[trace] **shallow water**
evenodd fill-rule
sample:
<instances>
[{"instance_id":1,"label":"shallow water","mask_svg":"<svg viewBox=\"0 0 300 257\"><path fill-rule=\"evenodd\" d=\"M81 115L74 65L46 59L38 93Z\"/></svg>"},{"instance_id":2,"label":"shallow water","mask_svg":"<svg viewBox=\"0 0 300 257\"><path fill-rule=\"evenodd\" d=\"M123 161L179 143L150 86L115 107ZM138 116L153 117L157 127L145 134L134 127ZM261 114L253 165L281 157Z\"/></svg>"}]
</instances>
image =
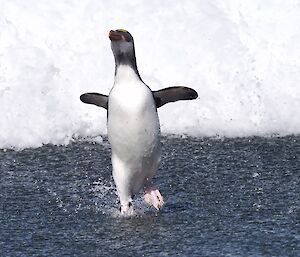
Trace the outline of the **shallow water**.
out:
<instances>
[{"instance_id":1,"label":"shallow water","mask_svg":"<svg viewBox=\"0 0 300 257\"><path fill-rule=\"evenodd\" d=\"M102 144L79 142L66 146L47 145L40 148L20 151L0 150L0 242L1 256L190 256L300 256L300 159L300 137L291 136L280 138L243 138L225 139L164 137L163 142L163 154L162 163L154 182L160 189L166 200L166 204L160 213L143 204L142 195L135 196L134 203L136 214L130 217L121 217L118 212L118 203L111 175L110 149L106 138Z\"/></svg>"}]
</instances>

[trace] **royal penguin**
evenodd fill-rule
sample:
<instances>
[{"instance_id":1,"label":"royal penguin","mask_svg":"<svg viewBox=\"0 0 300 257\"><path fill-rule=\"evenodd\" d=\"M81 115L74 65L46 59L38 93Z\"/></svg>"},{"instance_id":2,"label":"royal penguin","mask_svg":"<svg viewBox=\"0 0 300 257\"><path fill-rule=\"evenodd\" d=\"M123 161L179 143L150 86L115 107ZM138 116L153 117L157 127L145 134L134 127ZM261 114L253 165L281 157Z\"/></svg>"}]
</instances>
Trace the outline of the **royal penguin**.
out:
<instances>
[{"instance_id":1,"label":"royal penguin","mask_svg":"<svg viewBox=\"0 0 300 257\"><path fill-rule=\"evenodd\" d=\"M86 93L80 96L81 101L88 104L93 104L107 110L107 127L108 139L111 146L111 150L112 172L120 202L120 210L123 215L132 211L132 199L140 190L144 189L144 198L146 202L157 210L161 209L164 203L163 197L157 187L151 182L160 164L161 156L160 124L157 109L167 103L174 102L180 100L190 100L195 99L199 96L196 91L187 87L169 87L156 91L152 91L143 81L138 71L135 54L134 39L128 31L121 29L109 31L109 38L111 42L111 48L114 56L115 64L114 84L108 96L97 93Z\"/></svg>"}]
</instances>

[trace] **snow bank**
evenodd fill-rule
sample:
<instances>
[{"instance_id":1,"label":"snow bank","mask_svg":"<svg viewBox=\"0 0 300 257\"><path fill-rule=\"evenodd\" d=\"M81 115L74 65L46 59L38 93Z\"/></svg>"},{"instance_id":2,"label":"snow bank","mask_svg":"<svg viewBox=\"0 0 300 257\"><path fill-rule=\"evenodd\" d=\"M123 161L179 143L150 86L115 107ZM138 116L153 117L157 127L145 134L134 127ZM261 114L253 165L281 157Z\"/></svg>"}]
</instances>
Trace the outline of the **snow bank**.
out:
<instances>
[{"instance_id":1,"label":"snow bank","mask_svg":"<svg viewBox=\"0 0 300 257\"><path fill-rule=\"evenodd\" d=\"M68 1L26 0L0 0L0 148L14 148L37 147L47 143L66 144L75 138L86 137L95 137L106 132L106 110L83 104L79 100L80 94L90 91L108 93L113 83L114 62L108 37L108 30L122 28L129 30L135 38L137 60L140 73L144 81L154 90L168 86L183 85L195 88L199 94L199 100L169 104L159 109L160 120L163 133L187 134L195 136L219 136L283 135L300 133L300 1L220 1L214 0L190 1L122 1L76 0Z\"/></svg>"}]
</instances>

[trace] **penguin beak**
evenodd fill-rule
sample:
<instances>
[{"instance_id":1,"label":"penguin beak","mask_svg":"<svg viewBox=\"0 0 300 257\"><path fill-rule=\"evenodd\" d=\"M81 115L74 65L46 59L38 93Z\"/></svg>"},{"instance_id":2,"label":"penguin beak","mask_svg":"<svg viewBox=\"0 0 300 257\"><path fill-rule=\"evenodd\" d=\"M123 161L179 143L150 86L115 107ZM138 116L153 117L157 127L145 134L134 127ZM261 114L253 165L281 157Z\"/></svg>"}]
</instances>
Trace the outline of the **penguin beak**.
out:
<instances>
[{"instance_id":1,"label":"penguin beak","mask_svg":"<svg viewBox=\"0 0 300 257\"><path fill-rule=\"evenodd\" d=\"M111 30L109 33L109 37L111 41L116 41L125 40L124 36L122 35L117 31Z\"/></svg>"}]
</instances>

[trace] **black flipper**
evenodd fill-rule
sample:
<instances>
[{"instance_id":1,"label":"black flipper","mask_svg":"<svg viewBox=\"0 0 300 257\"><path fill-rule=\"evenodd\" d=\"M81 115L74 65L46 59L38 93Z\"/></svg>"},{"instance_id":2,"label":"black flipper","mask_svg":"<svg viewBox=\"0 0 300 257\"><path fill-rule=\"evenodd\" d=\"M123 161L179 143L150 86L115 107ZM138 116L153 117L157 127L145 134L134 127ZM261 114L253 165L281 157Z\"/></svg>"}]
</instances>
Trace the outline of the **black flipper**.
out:
<instances>
[{"instance_id":1,"label":"black flipper","mask_svg":"<svg viewBox=\"0 0 300 257\"><path fill-rule=\"evenodd\" d=\"M108 97L107 95L103 95L98 93L85 93L80 96L80 100L85 103L89 104L93 104L97 106L105 108L107 111L108 107Z\"/></svg>"},{"instance_id":2,"label":"black flipper","mask_svg":"<svg viewBox=\"0 0 300 257\"><path fill-rule=\"evenodd\" d=\"M154 101L155 99L156 107L158 108L166 104L166 103L173 102L181 100L189 100L196 99L198 96L197 92L191 88L179 86L177 87L171 87L162 89L157 91L153 91Z\"/></svg>"}]
</instances>

